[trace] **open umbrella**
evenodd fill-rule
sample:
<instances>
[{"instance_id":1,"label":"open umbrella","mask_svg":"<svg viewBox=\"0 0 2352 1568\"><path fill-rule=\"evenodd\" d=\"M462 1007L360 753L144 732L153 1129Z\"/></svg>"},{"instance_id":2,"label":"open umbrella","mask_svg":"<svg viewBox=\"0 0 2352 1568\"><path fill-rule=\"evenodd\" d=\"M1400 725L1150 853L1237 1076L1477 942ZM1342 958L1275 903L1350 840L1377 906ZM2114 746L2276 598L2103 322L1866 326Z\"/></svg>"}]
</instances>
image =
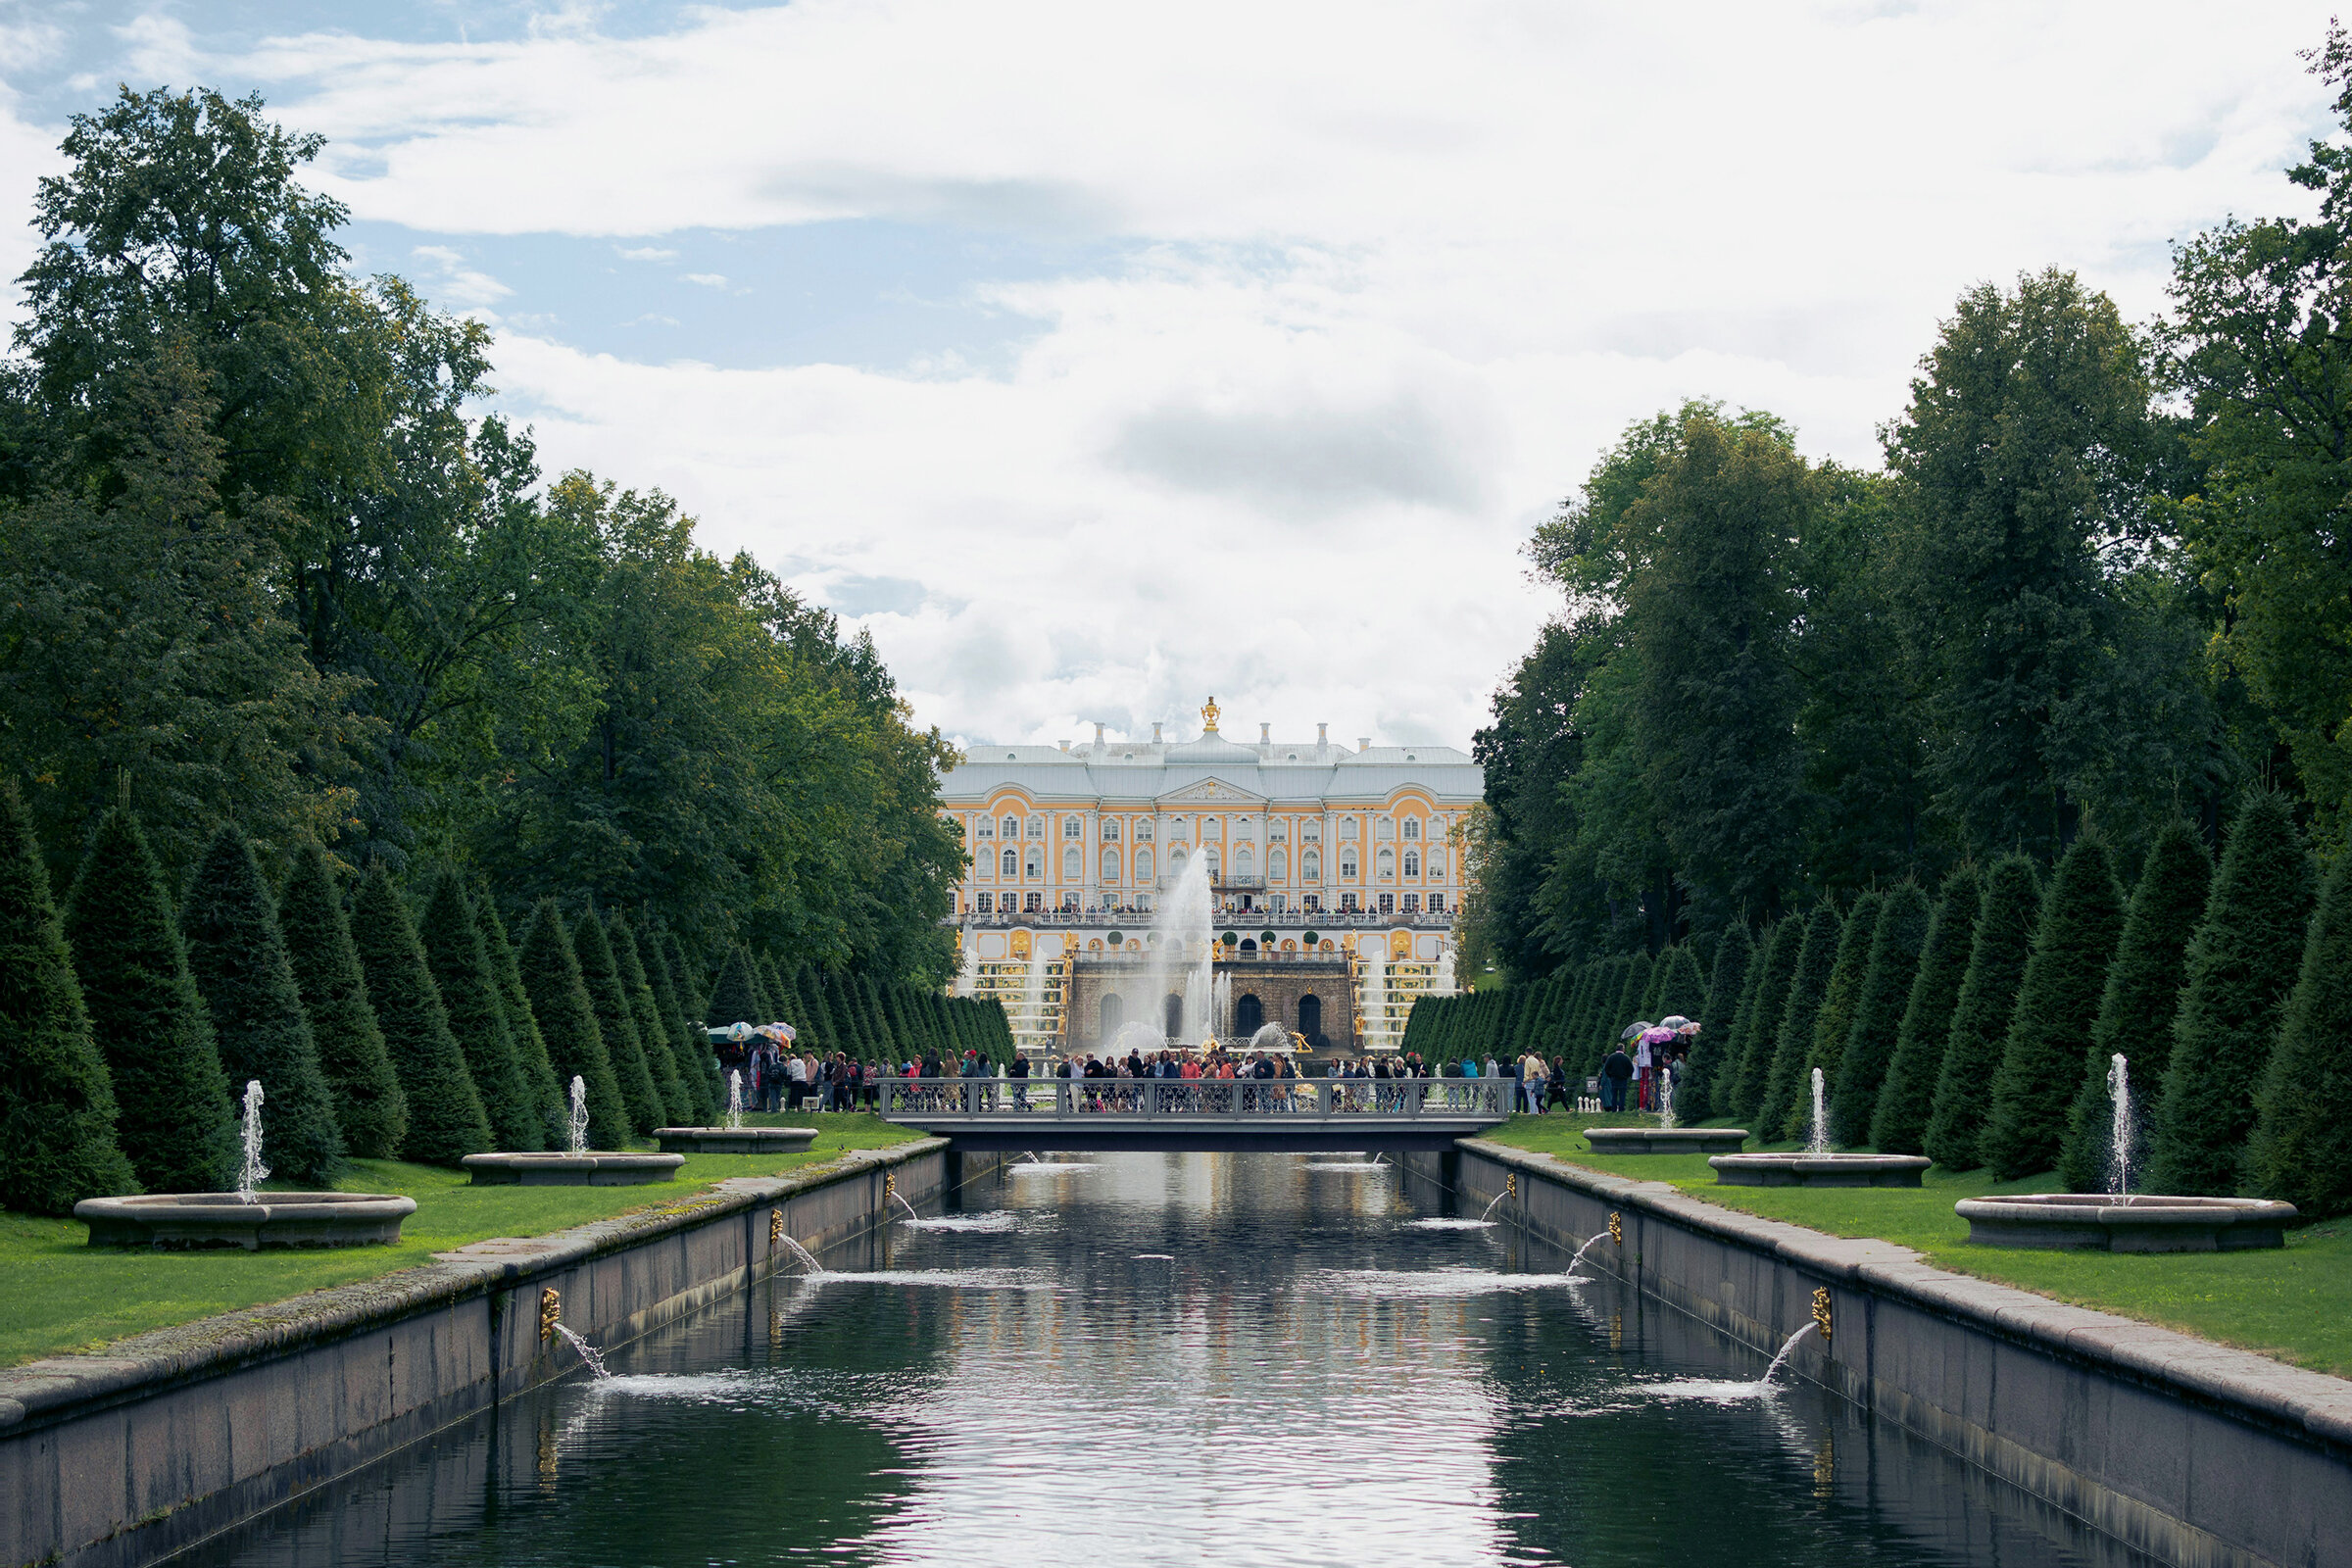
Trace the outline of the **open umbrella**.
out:
<instances>
[{"instance_id":1,"label":"open umbrella","mask_svg":"<svg viewBox=\"0 0 2352 1568\"><path fill-rule=\"evenodd\" d=\"M1679 1029L1690 1022L1686 1016L1677 1014L1667 1016L1659 1021L1659 1026L1670 1029Z\"/></svg>"},{"instance_id":2,"label":"open umbrella","mask_svg":"<svg viewBox=\"0 0 2352 1568\"><path fill-rule=\"evenodd\" d=\"M1628 1026L1621 1035L1621 1041L1632 1041L1653 1026L1645 1021L1638 1021Z\"/></svg>"},{"instance_id":3,"label":"open umbrella","mask_svg":"<svg viewBox=\"0 0 2352 1568\"><path fill-rule=\"evenodd\" d=\"M1660 1027L1653 1027L1643 1032L1641 1037L1643 1043L1654 1045L1668 1043L1676 1039L1676 1031Z\"/></svg>"}]
</instances>

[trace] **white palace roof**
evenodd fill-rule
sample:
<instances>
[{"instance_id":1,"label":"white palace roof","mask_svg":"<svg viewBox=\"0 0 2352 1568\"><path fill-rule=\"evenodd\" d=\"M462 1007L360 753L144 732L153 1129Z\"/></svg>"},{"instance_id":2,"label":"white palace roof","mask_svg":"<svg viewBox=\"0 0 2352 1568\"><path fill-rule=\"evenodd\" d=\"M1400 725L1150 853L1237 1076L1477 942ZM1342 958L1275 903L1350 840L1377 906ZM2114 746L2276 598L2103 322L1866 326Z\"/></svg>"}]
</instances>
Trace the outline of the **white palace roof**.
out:
<instances>
[{"instance_id":1,"label":"white palace roof","mask_svg":"<svg viewBox=\"0 0 2352 1568\"><path fill-rule=\"evenodd\" d=\"M1483 795L1483 769L1463 751L1446 746L1362 747L1355 750L1326 742L1234 742L1215 731L1213 702L1206 734L1186 743L1102 741L1069 747L973 744L960 764L947 771L940 784L944 804L980 802L1006 787L1019 789L1039 803L1117 802L1144 805L1179 797L1217 799L1218 790L1198 788L1212 783L1262 801L1382 800L1401 788L1419 786L1445 803L1468 806Z\"/></svg>"}]
</instances>

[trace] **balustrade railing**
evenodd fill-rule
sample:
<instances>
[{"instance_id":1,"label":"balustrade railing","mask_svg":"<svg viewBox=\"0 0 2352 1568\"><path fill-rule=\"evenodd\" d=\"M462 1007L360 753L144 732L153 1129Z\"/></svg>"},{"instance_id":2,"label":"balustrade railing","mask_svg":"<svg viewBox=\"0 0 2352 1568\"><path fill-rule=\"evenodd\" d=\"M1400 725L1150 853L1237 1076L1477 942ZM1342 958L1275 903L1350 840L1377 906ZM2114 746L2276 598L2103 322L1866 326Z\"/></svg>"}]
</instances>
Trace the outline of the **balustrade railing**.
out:
<instances>
[{"instance_id":1,"label":"balustrade railing","mask_svg":"<svg viewBox=\"0 0 2352 1568\"><path fill-rule=\"evenodd\" d=\"M1264 1118L1270 1121L1333 1120L1356 1115L1500 1119L1510 1115L1512 1082L1504 1079L1229 1079L893 1078L880 1081L880 1111L885 1116L1084 1116Z\"/></svg>"}]
</instances>

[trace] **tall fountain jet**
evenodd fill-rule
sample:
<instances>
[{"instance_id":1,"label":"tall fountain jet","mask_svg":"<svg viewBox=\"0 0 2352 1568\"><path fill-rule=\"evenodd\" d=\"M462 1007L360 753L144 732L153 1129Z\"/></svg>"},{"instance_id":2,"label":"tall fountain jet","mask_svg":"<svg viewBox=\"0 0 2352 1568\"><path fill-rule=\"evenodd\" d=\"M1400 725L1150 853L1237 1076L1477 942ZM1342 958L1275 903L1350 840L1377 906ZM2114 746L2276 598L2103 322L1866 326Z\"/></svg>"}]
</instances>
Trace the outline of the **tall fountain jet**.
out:
<instances>
[{"instance_id":1,"label":"tall fountain jet","mask_svg":"<svg viewBox=\"0 0 2352 1568\"><path fill-rule=\"evenodd\" d=\"M1155 915L1149 972L1151 1003L1156 1020L1163 997L1182 990L1180 1020L1172 1045L1198 1046L1211 1030L1211 930L1213 902L1205 855L1191 858L1177 876Z\"/></svg>"}]
</instances>

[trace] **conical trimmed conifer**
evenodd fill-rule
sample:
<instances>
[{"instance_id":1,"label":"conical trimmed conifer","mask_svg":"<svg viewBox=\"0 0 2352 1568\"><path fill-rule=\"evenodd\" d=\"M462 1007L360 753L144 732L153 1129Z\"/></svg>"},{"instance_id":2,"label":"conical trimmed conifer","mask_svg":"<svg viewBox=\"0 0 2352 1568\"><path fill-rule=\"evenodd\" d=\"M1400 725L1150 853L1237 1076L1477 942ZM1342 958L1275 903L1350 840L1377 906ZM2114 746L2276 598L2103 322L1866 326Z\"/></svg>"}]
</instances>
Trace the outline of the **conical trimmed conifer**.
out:
<instances>
[{"instance_id":1,"label":"conical trimmed conifer","mask_svg":"<svg viewBox=\"0 0 2352 1568\"><path fill-rule=\"evenodd\" d=\"M642 958L640 947L633 930L618 909L608 916L608 933L624 998L633 1014L648 1069L653 1077L665 1125L687 1125L693 1109Z\"/></svg>"},{"instance_id":2,"label":"conical trimmed conifer","mask_svg":"<svg viewBox=\"0 0 2352 1568\"><path fill-rule=\"evenodd\" d=\"M1677 1015L1703 1021L1706 982L1693 949L1686 943L1669 950L1664 956L1655 987L1655 1020Z\"/></svg>"},{"instance_id":3,"label":"conical trimmed conifer","mask_svg":"<svg viewBox=\"0 0 2352 1568\"><path fill-rule=\"evenodd\" d=\"M725 1091L715 1053L710 1047L706 1016L698 1010L688 1013L686 1043L691 1059L681 1059L681 1071L689 1071L697 1086L694 1091L698 1099L709 1101L709 1117L714 1120L725 1105ZM693 977L708 974L699 959L692 957L675 932L663 933L664 949L675 980L681 1009L700 1008L703 999L695 990L698 983Z\"/></svg>"},{"instance_id":4,"label":"conical trimmed conifer","mask_svg":"<svg viewBox=\"0 0 2352 1568\"><path fill-rule=\"evenodd\" d=\"M379 1028L351 937L334 867L323 848L309 842L295 856L278 905L278 919L289 960L347 1153L362 1158L397 1158L409 1123L406 1096Z\"/></svg>"},{"instance_id":5,"label":"conical trimmed conifer","mask_svg":"<svg viewBox=\"0 0 2352 1568\"><path fill-rule=\"evenodd\" d=\"M233 825L218 831L192 872L179 917L191 974L213 1022L217 1049L233 1097L241 1097L245 1083L257 1080L263 1085L263 1158L277 1178L324 1187L339 1173L346 1150L273 906L248 843Z\"/></svg>"},{"instance_id":6,"label":"conical trimmed conifer","mask_svg":"<svg viewBox=\"0 0 2352 1568\"><path fill-rule=\"evenodd\" d=\"M499 985L511 1036L543 1128L546 1149L559 1149L568 1146L568 1100L566 1088L560 1085L543 1037L522 983L518 958L492 900L477 886L473 903L486 953Z\"/></svg>"},{"instance_id":7,"label":"conical trimmed conifer","mask_svg":"<svg viewBox=\"0 0 2352 1568\"><path fill-rule=\"evenodd\" d=\"M693 1125L710 1125L723 1107L709 1102L708 1077L698 1072L697 1054L709 1054L681 1009L668 946L662 931L650 931L640 944L641 956L657 1005L665 1024L681 1085L689 1102L688 1117Z\"/></svg>"},{"instance_id":8,"label":"conical trimmed conifer","mask_svg":"<svg viewBox=\"0 0 2352 1568\"><path fill-rule=\"evenodd\" d=\"M872 1030L872 1039L868 1051L860 1054L860 1059L870 1060L899 1058L908 1054L901 1049L883 1009L876 985L871 976L859 976L858 987Z\"/></svg>"},{"instance_id":9,"label":"conical trimmed conifer","mask_svg":"<svg viewBox=\"0 0 2352 1568\"><path fill-rule=\"evenodd\" d=\"M1810 1048L1847 923L1830 900L1824 899L1804 924L1802 940L1780 1015L1763 1093L1754 1121L1763 1139L1781 1138L1791 1117L1809 1116L1810 1090L1807 1069Z\"/></svg>"},{"instance_id":10,"label":"conical trimmed conifer","mask_svg":"<svg viewBox=\"0 0 2352 1568\"><path fill-rule=\"evenodd\" d=\"M552 899L542 899L522 934L518 963L528 1002L546 1044L553 1071L565 1090L567 1113L570 1081L576 1076L584 1080L590 1147L612 1152L626 1151L631 1137L630 1116L604 1044L601 1029L581 978L567 929Z\"/></svg>"},{"instance_id":11,"label":"conical trimmed conifer","mask_svg":"<svg viewBox=\"0 0 2352 1568\"><path fill-rule=\"evenodd\" d=\"M1654 1021L1654 1015L1642 1012L1642 1004L1649 990L1656 960L1645 952L1632 956L1623 982L1623 987L1612 1010L1615 1015L1606 1032L1606 1042L1612 1046L1620 1039L1625 1028L1637 1021Z\"/></svg>"},{"instance_id":12,"label":"conical trimmed conifer","mask_svg":"<svg viewBox=\"0 0 2352 1568\"><path fill-rule=\"evenodd\" d=\"M2125 899L2102 840L2083 836L2068 850L2056 868L1994 1080L1991 1110L1980 1144L1987 1166L1999 1180L2011 1181L2054 1166L2083 1058L2125 919Z\"/></svg>"},{"instance_id":13,"label":"conical trimmed conifer","mask_svg":"<svg viewBox=\"0 0 2352 1568\"><path fill-rule=\"evenodd\" d=\"M2263 1083L2284 1003L2295 983L2306 939L2313 893L2312 867L2284 797L2268 790L2249 797L2231 830L2202 920L2187 956L2187 974L2152 1132L2151 1191L2193 1196L2235 1196L2245 1178L2245 1152L2255 1119L2254 1092Z\"/></svg>"},{"instance_id":14,"label":"conical trimmed conifer","mask_svg":"<svg viewBox=\"0 0 2352 1568\"><path fill-rule=\"evenodd\" d=\"M2042 901L2039 879L2032 860L2012 854L1997 860L1986 876L1969 962L1938 1070L1923 1152L1948 1171L1974 1169L1984 1163L1980 1143L2016 1001L2033 949Z\"/></svg>"},{"instance_id":15,"label":"conical trimmed conifer","mask_svg":"<svg viewBox=\"0 0 2352 1568\"><path fill-rule=\"evenodd\" d=\"M409 1124L400 1149L404 1159L453 1167L466 1154L489 1152L494 1142L489 1121L401 896L379 863L363 880L353 902L352 937L385 1043L409 1103Z\"/></svg>"},{"instance_id":16,"label":"conical trimmed conifer","mask_svg":"<svg viewBox=\"0 0 2352 1568\"><path fill-rule=\"evenodd\" d=\"M615 960L603 924L592 910L584 910L573 925L571 936L582 981L595 1011L601 1033L635 1132L644 1137L667 1122L666 1115L645 1055L634 1013L623 995Z\"/></svg>"},{"instance_id":17,"label":"conical trimmed conifer","mask_svg":"<svg viewBox=\"0 0 2352 1568\"><path fill-rule=\"evenodd\" d=\"M706 1006L706 1018L710 1028L723 1030L738 1022L753 1023L763 1021L756 1015L761 1011L760 989L754 973L750 955L740 945L730 948Z\"/></svg>"},{"instance_id":18,"label":"conical trimmed conifer","mask_svg":"<svg viewBox=\"0 0 2352 1568\"><path fill-rule=\"evenodd\" d=\"M2114 1054L2140 1057L2143 1086L2161 1088L2160 1062L2166 1062L2185 975L2187 951L2209 897L2213 861L2190 826L2175 820L2160 831L2148 852L2107 980L2058 1160L2061 1181L2070 1192L2097 1192L2103 1189L2113 1142L2113 1110L2109 1079ZM2132 1170L2144 1170L2144 1137L2126 1153Z\"/></svg>"},{"instance_id":19,"label":"conical trimmed conifer","mask_svg":"<svg viewBox=\"0 0 2352 1568\"><path fill-rule=\"evenodd\" d=\"M513 1152L538 1152L546 1148L547 1131L542 1108L518 1054L507 1016L508 1008L462 876L445 868L437 877L417 930L423 955L446 1014L449 1028L464 1055L497 1149Z\"/></svg>"},{"instance_id":20,"label":"conical trimmed conifer","mask_svg":"<svg viewBox=\"0 0 2352 1568\"><path fill-rule=\"evenodd\" d=\"M1983 899L1982 883L1973 864L1965 864L1947 875L1926 937L1917 970L1898 1027L1895 1045L1872 1118L1868 1143L1882 1153L1920 1155L1933 1108L1935 1087L1973 949L1975 928Z\"/></svg>"},{"instance_id":21,"label":"conical trimmed conifer","mask_svg":"<svg viewBox=\"0 0 2352 1568\"><path fill-rule=\"evenodd\" d=\"M1767 1090L1782 1016L1800 955L1806 928L1806 921L1791 914L1774 923L1753 965L1754 977L1737 1021L1736 1061L1728 1067L1732 1092L1724 1110L1740 1122L1762 1126L1758 1113Z\"/></svg>"},{"instance_id":22,"label":"conical trimmed conifer","mask_svg":"<svg viewBox=\"0 0 2352 1568\"><path fill-rule=\"evenodd\" d=\"M1677 1096L1679 1117L1694 1122L1723 1114L1720 1090L1727 1051L1734 1040L1736 1014L1753 958L1753 941L1744 923L1736 921L1724 932L1718 944L1704 1010L1698 1016L1702 1026L1690 1055Z\"/></svg>"},{"instance_id":23,"label":"conical trimmed conifer","mask_svg":"<svg viewBox=\"0 0 2352 1568\"><path fill-rule=\"evenodd\" d=\"M1666 1015L1669 1010L1662 1003L1661 992L1668 967L1679 950L1677 946L1670 946L1654 956L1643 990L1638 999L1634 1009L1638 1018L1653 1022Z\"/></svg>"},{"instance_id":24,"label":"conical trimmed conifer","mask_svg":"<svg viewBox=\"0 0 2352 1568\"><path fill-rule=\"evenodd\" d=\"M1801 1137L1809 1135L1811 1115L1810 1068L1819 1068L1824 1074L1825 1098L1834 1096L1847 1039L1857 1013L1872 948L1887 898L1875 888L1860 895L1841 929L1840 942L1798 1083L1797 1097L1784 1120L1783 1137Z\"/></svg>"},{"instance_id":25,"label":"conical trimmed conifer","mask_svg":"<svg viewBox=\"0 0 2352 1568\"><path fill-rule=\"evenodd\" d=\"M2322 1220L2352 1212L2352 855L2339 855L2328 880L2310 929L2296 986L2286 1006L2279 1040L2258 1099L2259 1115L2249 1162L2253 1189L2259 1196L2293 1202L2308 1220Z\"/></svg>"},{"instance_id":26,"label":"conical trimmed conifer","mask_svg":"<svg viewBox=\"0 0 2352 1568\"><path fill-rule=\"evenodd\" d=\"M239 1163L238 1124L207 1013L194 986L161 868L129 811L118 808L102 818L65 905L62 918L95 1040L106 1062L118 1107L116 1139L147 1192L219 1193L234 1187Z\"/></svg>"},{"instance_id":27,"label":"conical trimmed conifer","mask_svg":"<svg viewBox=\"0 0 2352 1568\"><path fill-rule=\"evenodd\" d=\"M1897 1045L1902 1018L1919 966L1933 913L1926 896L1915 882L1906 881L1888 893L1874 935L1867 967L1830 1102L1832 1137L1840 1144L1853 1146L1867 1143L1881 1091Z\"/></svg>"},{"instance_id":28,"label":"conical trimmed conifer","mask_svg":"<svg viewBox=\"0 0 2352 1568\"><path fill-rule=\"evenodd\" d=\"M20 1212L66 1215L82 1199L132 1194L138 1190L133 1168L117 1144L117 1106L104 1060L94 1040L69 949L59 924L29 814L12 780L0 786L0 1205Z\"/></svg>"}]
</instances>

